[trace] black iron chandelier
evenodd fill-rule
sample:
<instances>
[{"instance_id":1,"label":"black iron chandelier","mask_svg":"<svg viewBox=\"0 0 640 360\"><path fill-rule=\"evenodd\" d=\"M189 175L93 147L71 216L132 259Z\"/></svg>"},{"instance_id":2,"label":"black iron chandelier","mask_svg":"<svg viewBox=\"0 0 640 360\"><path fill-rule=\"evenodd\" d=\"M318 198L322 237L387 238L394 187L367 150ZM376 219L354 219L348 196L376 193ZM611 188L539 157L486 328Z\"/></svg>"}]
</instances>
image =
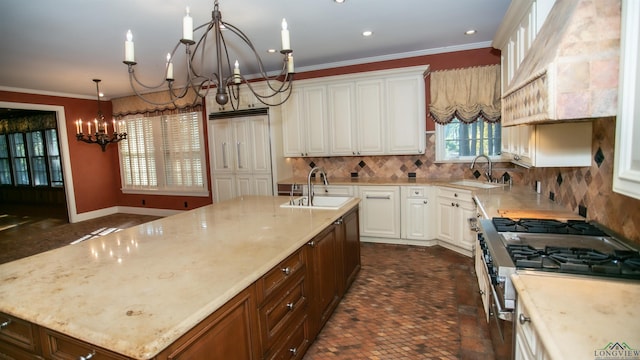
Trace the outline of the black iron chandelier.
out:
<instances>
[{"instance_id":1,"label":"black iron chandelier","mask_svg":"<svg viewBox=\"0 0 640 360\"><path fill-rule=\"evenodd\" d=\"M105 152L107 144L116 143L127 138L126 126L123 121L118 122L114 119L112 122L112 130L110 135L109 130L109 125L105 119L101 110L99 85L100 79L92 79L96 84L97 99L98 107L97 116L92 123L92 121L86 121L87 133L83 134L83 122L81 118L76 121L76 139L87 143L100 145L103 152ZM92 128L96 130L92 135Z\"/></svg>"},{"instance_id":2,"label":"black iron chandelier","mask_svg":"<svg viewBox=\"0 0 640 360\"><path fill-rule=\"evenodd\" d=\"M212 20L195 28L188 7L183 22L183 36L175 46L172 52L167 54L167 60L163 78L158 85L144 85L136 76L134 68L136 64L134 53L134 48L131 31L127 31L127 39L125 43L125 58L123 62L127 65L131 87L136 95L147 103L159 106L173 105L177 107L176 101L186 97L190 89L195 95L194 102L207 96L208 92L215 88L215 99L218 104L224 105L231 101L232 108L236 110L239 106L240 84L247 84L247 87L259 101L268 106L276 106L286 102L291 94L294 70L293 59L286 19L283 19L281 32L283 61L281 71L277 74L269 76L265 70L262 60L251 41L242 31L232 24L222 21L218 0L214 0L214 8L212 12ZM238 59L232 64L227 47L227 40L225 33L234 34L250 49L254 56L255 63L258 73L256 77L246 78L240 71ZM175 86L174 81L173 61L181 44L185 46L186 62L186 85L180 89ZM169 101L165 102L154 101L145 97L143 92L150 92L168 86ZM205 48L211 35L215 44L215 59L207 59ZM267 93L263 94L256 92L250 83L256 81L264 81L267 85ZM204 64L215 63L215 72L204 74ZM193 40L193 33L204 28L204 32L197 42ZM279 98L275 96L279 94L285 94Z\"/></svg>"}]
</instances>

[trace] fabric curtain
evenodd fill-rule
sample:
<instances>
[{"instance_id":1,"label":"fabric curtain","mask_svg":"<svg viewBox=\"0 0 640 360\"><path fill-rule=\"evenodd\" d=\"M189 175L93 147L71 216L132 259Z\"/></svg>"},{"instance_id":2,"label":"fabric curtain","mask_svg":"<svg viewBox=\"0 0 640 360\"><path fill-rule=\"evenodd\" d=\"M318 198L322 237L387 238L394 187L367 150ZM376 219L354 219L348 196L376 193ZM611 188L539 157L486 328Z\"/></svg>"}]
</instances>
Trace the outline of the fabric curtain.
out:
<instances>
[{"instance_id":1,"label":"fabric curtain","mask_svg":"<svg viewBox=\"0 0 640 360\"><path fill-rule=\"evenodd\" d=\"M170 115L187 112L198 111L202 110L202 98L197 95L190 87L185 97L175 100L175 104L163 105L155 105L171 101L168 91L157 92L145 94L143 96L151 102L147 102L135 95L120 98L112 99L112 111L115 118L120 119L128 115L142 114L146 116L151 116Z\"/></svg>"},{"instance_id":2,"label":"fabric curtain","mask_svg":"<svg viewBox=\"0 0 640 360\"><path fill-rule=\"evenodd\" d=\"M431 84L430 91L431 97L430 114L438 124L448 124L455 118L465 123L472 123L481 118L485 121L492 123L500 121L501 113L501 88L500 65L489 65L491 66L474 67L450 70L435 71L431 73Z\"/></svg>"}]
</instances>

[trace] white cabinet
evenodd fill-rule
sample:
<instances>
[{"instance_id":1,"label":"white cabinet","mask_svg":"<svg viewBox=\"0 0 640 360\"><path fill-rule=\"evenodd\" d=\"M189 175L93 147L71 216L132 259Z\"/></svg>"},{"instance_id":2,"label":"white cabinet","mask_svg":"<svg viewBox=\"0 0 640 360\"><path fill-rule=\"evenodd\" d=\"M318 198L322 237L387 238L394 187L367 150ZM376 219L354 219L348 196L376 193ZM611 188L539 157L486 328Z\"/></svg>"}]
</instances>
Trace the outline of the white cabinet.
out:
<instances>
[{"instance_id":1,"label":"white cabinet","mask_svg":"<svg viewBox=\"0 0 640 360\"><path fill-rule=\"evenodd\" d=\"M423 154L425 151L426 136L425 132L426 128L426 115L424 81L422 74L417 74L413 75L409 75L390 77L386 79L386 112L387 116L386 127L387 140L386 140L387 154L395 155L408 154Z\"/></svg>"},{"instance_id":2,"label":"white cabinet","mask_svg":"<svg viewBox=\"0 0 640 360\"><path fill-rule=\"evenodd\" d=\"M429 186L401 186L401 193L402 204L401 213L401 221L402 225L401 238L411 240L431 240L435 238L435 230L436 222L434 221L436 212L435 199L436 188Z\"/></svg>"},{"instance_id":3,"label":"white cabinet","mask_svg":"<svg viewBox=\"0 0 640 360\"><path fill-rule=\"evenodd\" d=\"M475 270L478 282L479 288L479 292L483 306L486 321L489 322L490 306L490 299L492 290L490 280L488 273L487 265L483 259L483 251L480 246L476 246L475 253Z\"/></svg>"},{"instance_id":4,"label":"white cabinet","mask_svg":"<svg viewBox=\"0 0 640 360\"><path fill-rule=\"evenodd\" d=\"M263 108L268 106L258 100L258 98L254 95L254 91L262 96L267 95L268 91L268 85L264 82L256 82L249 85L245 83L239 86L239 91L234 90L234 93L228 93L229 97L229 102L224 105L217 104L215 100L215 89L211 89L205 98L205 104L207 113L218 113L228 111L233 111L235 106L235 110L246 110L250 109ZM275 95L274 97L270 98L269 103L278 103L281 95Z\"/></svg>"},{"instance_id":5,"label":"white cabinet","mask_svg":"<svg viewBox=\"0 0 640 360\"><path fill-rule=\"evenodd\" d=\"M514 338L515 342L514 347L514 360L545 360L550 358L543 345L540 339L537 328L530 318L530 313L522 301L517 301L516 306L514 322Z\"/></svg>"},{"instance_id":6,"label":"white cabinet","mask_svg":"<svg viewBox=\"0 0 640 360\"><path fill-rule=\"evenodd\" d=\"M592 122L585 122L560 123L537 125L521 125L502 128L502 147L503 157L516 164L526 167L562 167L591 166L592 156Z\"/></svg>"},{"instance_id":7,"label":"white cabinet","mask_svg":"<svg viewBox=\"0 0 640 360\"><path fill-rule=\"evenodd\" d=\"M613 191L635 198L640 200L640 141L640 88L640 27L640 1L623 0L622 9L621 57L618 114L616 125L615 158L613 181Z\"/></svg>"},{"instance_id":8,"label":"white cabinet","mask_svg":"<svg viewBox=\"0 0 640 360\"><path fill-rule=\"evenodd\" d=\"M297 81L292 95L282 107L284 148L284 153L287 157L423 154L425 150L426 111L424 81L424 67L412 67Z\"/></svg>"},{"instance_id":9,"label":"white cabinet","mask_svg":"<svg viewBox=\"0 0 640 360\"><path fill-rule=\"evenodd\" d=\"M384 100L383 95L384 84L382 80L366 80L342 82L328 85L328 115L330 139L330 155L335 156L364 155L384 155L384 141L383 137L384 131Z\"/></svg>"},{"instance_id":10,"label":"white cabinet","mask_svg":"<svg viewBox=\"0 0 640 360\"><path fill-rule=\"evenodd\" d=\"M289 99L282 105L283 135L284 156L288 157L313 156L328 156L327 125L326 119L327 115L326 85L303 85L301 86L295 86Z\"/></svg>"},{"instance_id":11,"label":"white cabinet","mask_svg":"<svg viewBox=\"0 0 640 360\"><path fill-rule=\"evenodd\" d=\"M213 120L209 121L209 143L213 184L214 201L218 202L242 195L273 195L270 143L269 136L269 124L267 116L251 116L245 117Z\"/></svg>"},{"instance_id":12,"label":"white cabinet","mask_svg":"<svg viewBox=\"0 0 640 360\"><path fill-rule=\"evenodd\" d=\"M524 0L512 2L508 9L498 30L492 46L501 50L502 82L502 89L503 93L507 90L512 79L522 61L526 56L541 27L554 4L555 0Z\"/></svg>"},{"instance_id":13,"label":"white cabinet","mask_svg":"<svg viewBox=\"0 0 640 360\"><path fill-rule=\"evenodd\" d=\"M476 241L476 232L472 231L469 222L477 217L477 210L470 191L444 187L438 187L437 222L437 238L441 241L441 245L468 256L472 256L472 250Z\"/></svg>"},{"instance_id":14,"label":"white cabinet","mask_svg":"<svg viewBox=\"0 0 640 360\"><path fill-rule=\"evenodd\" d=\"M359 186L360 208L360 235L364 237L371 237L400 239L400 190L399 186Z\"/></svg>"}]
</instances>

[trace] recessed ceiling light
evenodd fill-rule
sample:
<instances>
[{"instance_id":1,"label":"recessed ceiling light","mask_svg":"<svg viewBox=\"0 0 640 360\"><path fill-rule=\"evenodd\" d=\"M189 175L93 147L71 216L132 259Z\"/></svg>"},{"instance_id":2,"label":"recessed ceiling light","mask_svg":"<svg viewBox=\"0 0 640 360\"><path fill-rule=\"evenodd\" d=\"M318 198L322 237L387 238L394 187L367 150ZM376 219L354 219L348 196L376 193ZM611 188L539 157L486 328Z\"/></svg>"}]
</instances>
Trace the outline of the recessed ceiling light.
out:
<instances>
[{"instance_id":1,"label":"recessed ceiling light","mask_svg":"<svg viewBox=\"0 0 640 360\"><path fill-rule=\"evenodd\" d=\"M367 37L371 36L373 33L372 31L366 30L368 31L363 31L362 34L362 36Z\"/></svg>"},{"instance_id":2,"label":"recessed ceiling light","mask_svg":"<svg viewBox=\"0 0 640 360\"><path fill-rule=\"evenodd\" d=\"M466 31L465 30L465 35L472 35L477 33L477 30L473 29L471 29Z\"/></svg>"},{"instance_id":3,"label":"recessed ceiling light","mask_svg":"<svg viewBox=\"0 0 640 360\"><path fill-rule=\"evenodd\" d=\"M333 1L339 4L343 3L347 0L335 0Z\"/></svg>"}]
</instances>

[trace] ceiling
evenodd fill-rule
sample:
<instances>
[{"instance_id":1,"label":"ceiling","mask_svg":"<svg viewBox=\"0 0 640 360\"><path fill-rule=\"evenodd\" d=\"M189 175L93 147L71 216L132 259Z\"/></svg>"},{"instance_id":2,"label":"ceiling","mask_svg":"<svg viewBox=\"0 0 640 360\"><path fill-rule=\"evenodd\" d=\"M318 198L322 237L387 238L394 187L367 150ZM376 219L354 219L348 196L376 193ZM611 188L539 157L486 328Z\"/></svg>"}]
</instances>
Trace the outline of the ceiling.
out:
<instances>
[{"instance_id":1,"label":"ceiling","mask_svg":"<svg viewBox=\"0 0 640 360\"><path fill-rule=\"evenodd\" d=\"M26 90L39 93L94 98L96 93L94 78L103 79L99 87L108 99L132 94L126 67L123 63L125 34L131 28L134 38L137 76L146 83L157 84L163 75L167 53L172 51L181 36L182 22L186 6L190 7L195 27L209 21L213 7L213 0L46 0L8 1L0 1L0 90ZM251 40L271 73L279 69L282 55L266 53L269 48L280 49L280 24L283 17L287 19L297 72L391 59L484 47L488 48L511 0L347 0L342 5L329 0L219 0L223 20L241 29ZM248 60L238 53L243 74L256 73ZM180 71L185 61L175 60L176 85L180 85ZM373 35L366 38L360 34L365 30L373 30ZM227 37L228 47L238 43L235 38ZM477 29L476 35L464 35L467 29ZM175 54L185 54L180 48Z\"/></svg>"}]
</instances>

